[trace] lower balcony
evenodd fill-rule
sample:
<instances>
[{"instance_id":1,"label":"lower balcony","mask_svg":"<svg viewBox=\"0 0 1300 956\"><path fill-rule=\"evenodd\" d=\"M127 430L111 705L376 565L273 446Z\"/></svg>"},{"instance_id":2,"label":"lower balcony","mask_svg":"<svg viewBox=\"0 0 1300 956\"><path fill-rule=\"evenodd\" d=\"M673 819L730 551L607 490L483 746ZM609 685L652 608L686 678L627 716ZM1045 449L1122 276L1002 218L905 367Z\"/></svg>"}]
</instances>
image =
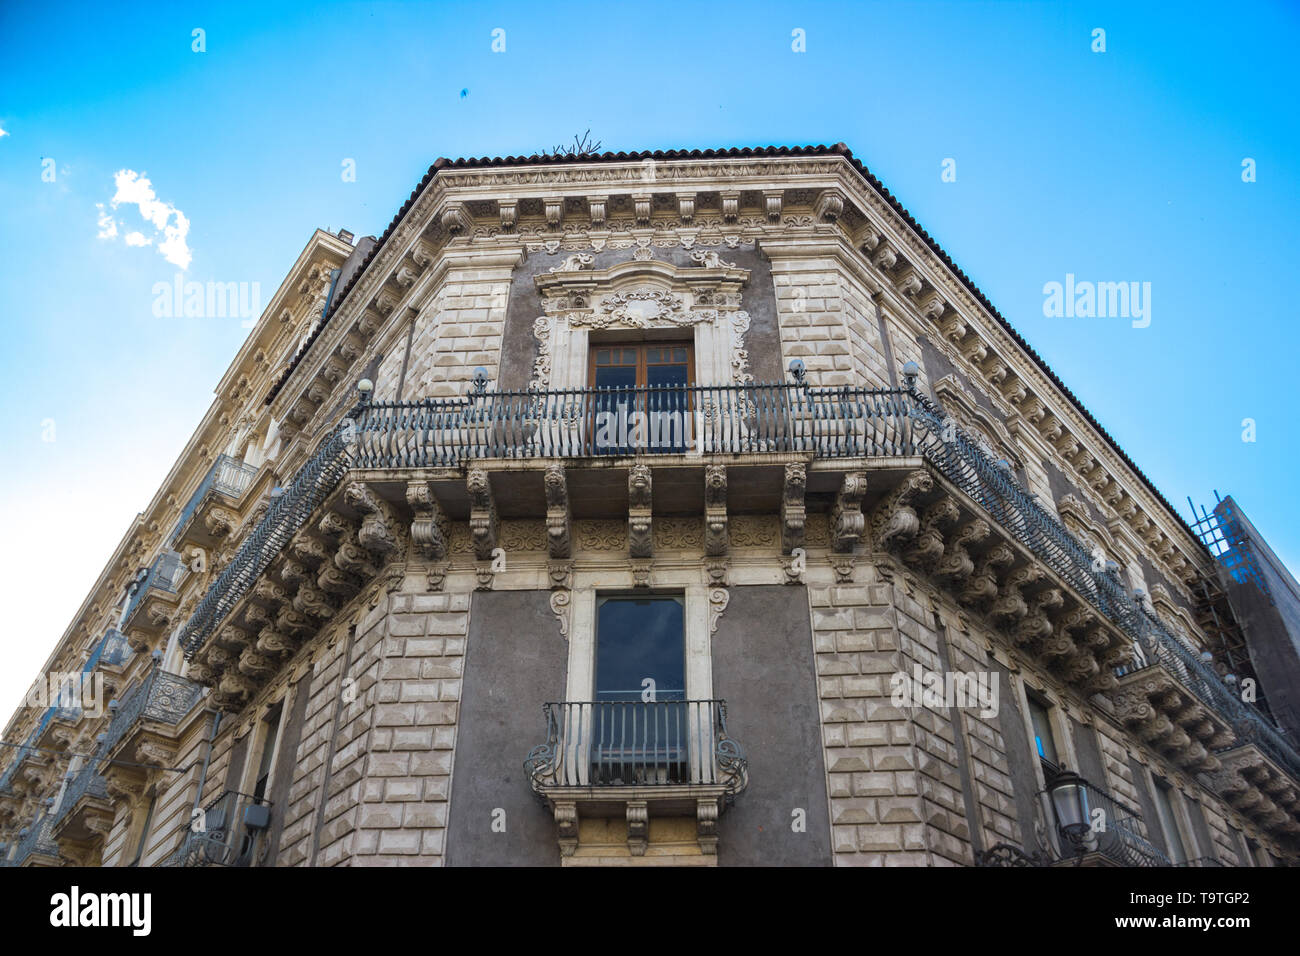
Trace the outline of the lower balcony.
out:
<instances>
[{"instance_id":1,"label":"lower balcony","mask_svg":"<svg viewBox=\"0 0 1300 956\"><path fill-rule=\"evenodd\" d=\"M108 792L106 779L97 772L96 761L92 760L72 777L50 819L51 835L68 857L76 859L83 865L96 865L102 853L103 841L111 829L115 814L115 807Z\"/></svg>"},{"instance_id":2,"label":"lower balcony","mask_svg":"<svg viewBox=\"0 0 1300 956\"><path fill-rule=\"evenodd\" d=\"M651 823L681 837L681 818L694 818L693 840L700 856L715 857L718 843L717 822L719 814L747 784L747 762L739 745L726 732L726 702L718 700L557 702L544 705L547 741L531 750L524 765L532 787L555 816L562 857L583 857L580 834L607 833L626 824L626 847L631 856L645 856L651 844Z\"/></svg>"},{"instance_id":3,"label":"lower balcony","mask_svg":"<svg viewBox=\"0 0 1300 956\"><path fill-rule=\"evenodd\" d=\"M206 807L204 814L198 815L179 848L161 865L192 867L218 866L225 867L246 867L263 863L268 841L271 805L268 801L234 791L226 791Z\"/></svg>"},{"instance_id":4,"label":"lower balcony","mask_svg":"<svg viewBox=\"0 0 1300 956\"><path fill-rule=\"evenodd\" d=\"M3 861L2 865L15 867L28 866L56 866L61 864L59 848L52 838L51 831L51 817L47 814L30 826L19 831L17 844L12 853Z\"/></svg>"},{"instance_id":5,"label":"lower balcony","mask_svg":"<svg viewBox=\"0 0 1300 956\"><path fill-rule=\"evenodd\" d=\"M106 733L100 736L98 762L111 761L103 772L113 787L126 792L134 792L142 789L150 767L170 766L175 756L181 726L186 716L192 713L202 697L203 688L190 680L163 670L155 663L144 680L127 691L121 702L111 702L109 706L113 714Z\"/></svg>"}]
</instances>

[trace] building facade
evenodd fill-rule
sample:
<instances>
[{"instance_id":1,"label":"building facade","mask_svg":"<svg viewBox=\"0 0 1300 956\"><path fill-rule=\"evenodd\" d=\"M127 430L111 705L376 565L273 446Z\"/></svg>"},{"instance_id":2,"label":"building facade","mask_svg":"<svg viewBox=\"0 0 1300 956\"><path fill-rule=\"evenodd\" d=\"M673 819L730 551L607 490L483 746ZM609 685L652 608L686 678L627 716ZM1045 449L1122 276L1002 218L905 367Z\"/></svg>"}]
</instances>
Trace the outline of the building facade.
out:
<instances>
[{"instance_id":1,"label":"building facade","mask_svg":"<svg viewBox=\"0 0 1300 956\"><path fill-rule=\"evenodd\" d=\"M1206 615L1206 582L1219 581L1220 564L1103 429L882 185L840 144L834 147L437 161L378 240L316 231L218 386L216 399L176 465L117 549L6 730L0 764L0 856L10 865L993 865L997 864L1280 865L1300 852L1300 757L1250 675L1226 661Z\"/></svg>"}]
</instances>

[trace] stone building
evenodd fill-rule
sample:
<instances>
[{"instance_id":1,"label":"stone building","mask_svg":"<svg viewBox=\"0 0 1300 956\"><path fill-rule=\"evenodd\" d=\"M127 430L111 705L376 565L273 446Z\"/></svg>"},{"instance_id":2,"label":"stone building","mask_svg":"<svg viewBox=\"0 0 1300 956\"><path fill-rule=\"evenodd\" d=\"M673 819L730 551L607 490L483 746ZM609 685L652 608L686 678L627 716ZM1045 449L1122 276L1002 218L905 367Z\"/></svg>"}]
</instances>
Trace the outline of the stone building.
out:
<instances>
[{"instance_id":1,"label":"stone building","mask_svg":"<svg viewBox=\"0 0 1300 956\"><path fill-rule=\"evenodd\" d=\"M315 232L231 365L185 451L115 551L6 730L0 774L0 854L9 865L942 865L1071 863L1271 865L1293 862L1300 846L1300 758L1245 663L1225 659L1220 563L1082 405L887 190L843 146L436 161L378 240Z\"/></svg>"}]
</instances>

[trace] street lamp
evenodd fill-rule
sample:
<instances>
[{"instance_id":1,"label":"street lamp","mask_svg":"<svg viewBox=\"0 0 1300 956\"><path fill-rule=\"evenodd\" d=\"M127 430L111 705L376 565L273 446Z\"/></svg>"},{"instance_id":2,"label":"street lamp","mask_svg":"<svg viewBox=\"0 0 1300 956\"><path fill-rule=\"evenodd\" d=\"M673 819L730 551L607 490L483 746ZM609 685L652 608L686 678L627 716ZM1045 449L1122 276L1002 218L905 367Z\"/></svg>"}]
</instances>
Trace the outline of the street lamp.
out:
<instances>
[{"instance_id":1,"label":"street lamp","mask_svg":"<svg viewBox=\"0 0 1300 956\"><path fill-rule=\"evenodd\" d=\"M1088 783L1072 771L1064 770L1057 775L1047 787L1057 822L1058 833L1078 852L1083 852L1084 842L1091 828L1089 817L1087 791Z\"/></svg>"}]
</instances>

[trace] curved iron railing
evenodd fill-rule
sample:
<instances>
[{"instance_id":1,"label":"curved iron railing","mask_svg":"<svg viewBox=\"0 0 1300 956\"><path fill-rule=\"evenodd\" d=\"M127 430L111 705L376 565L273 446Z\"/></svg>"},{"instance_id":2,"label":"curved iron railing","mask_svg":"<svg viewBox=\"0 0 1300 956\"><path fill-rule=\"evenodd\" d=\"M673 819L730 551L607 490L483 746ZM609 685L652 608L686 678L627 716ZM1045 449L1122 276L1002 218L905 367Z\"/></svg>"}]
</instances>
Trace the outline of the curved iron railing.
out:
<instances>
[{"instance_id":1,"label":"curved iron railing","mask_svg":"<svg viewBox=\"0 0 1300 956\"><path fill-rule=\"evenodd\" d=\"M248 816L251 807L264 815L263 824L268 820L271 807L269 801L228 789L206 806L204 812L196 817L178 849L158 865L188 867L211 866L244 867L253 863L266 828L250 826Z\"/></svg>"},{"instance_id":2,"label":"curved iron railing","mask_svg":"<svg viewBox=\"0 0 1300 956\"><path fill-rule=\"evenodd\" d=\"M738 743L727 734L725 700L637 701L553 702L544 705L547 730L546 741L530 750L523 767L535 792L545 787L594 787L721 786L732 797L748 785L747 761Z\"/></svg>"},{"instance_id":3,"label":"curved iron railing","mask_svg":"<svg viewBox=\"0 0 1300 956\"><path fill-rule=\"evenodd\" d=\"M50 820L52 827L58 824L77 804L82 798L87 797L109 800L106 781L96 770L105 748L100 747L69 783L52 814Z\"/></svg>"}]
</instances>

